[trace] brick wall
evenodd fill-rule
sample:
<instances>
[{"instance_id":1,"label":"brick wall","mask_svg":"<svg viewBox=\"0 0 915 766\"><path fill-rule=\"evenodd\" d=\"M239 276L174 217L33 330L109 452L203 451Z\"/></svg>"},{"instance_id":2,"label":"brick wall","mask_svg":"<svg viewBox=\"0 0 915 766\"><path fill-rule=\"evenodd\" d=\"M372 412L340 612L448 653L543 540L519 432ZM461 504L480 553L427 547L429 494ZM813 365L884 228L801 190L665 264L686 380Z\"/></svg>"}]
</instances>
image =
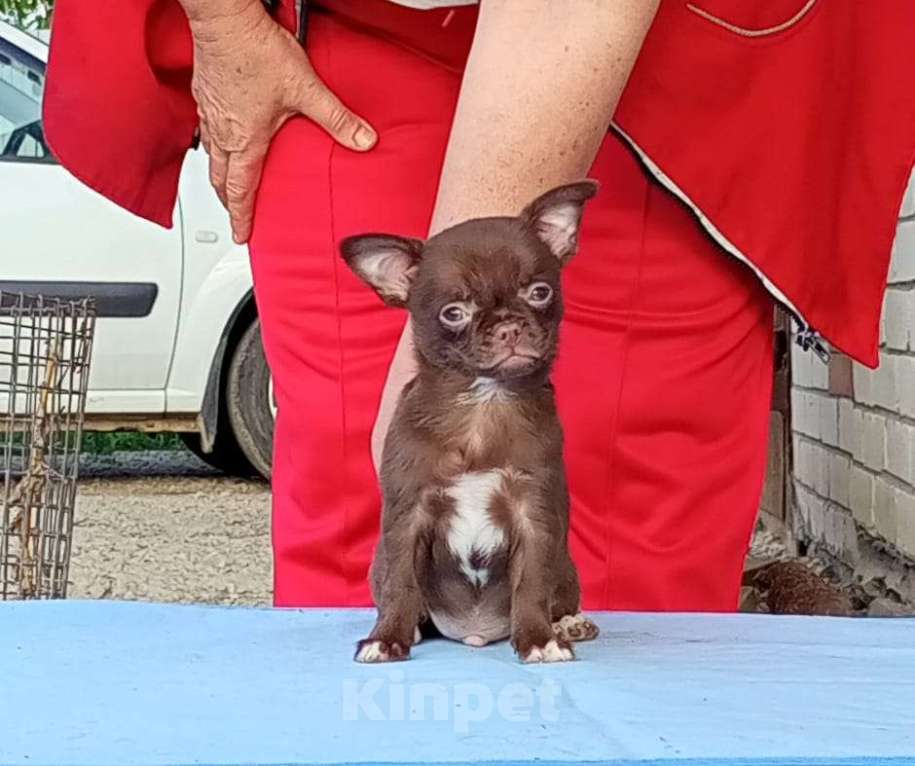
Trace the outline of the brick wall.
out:
<instances>
[{"instance_id":1,"label":"brick wall","mask_svg":"<svg viewBox=\"0 0 915 766\"><path fill-rule=\"evenodd\" d=\"M794 536L857 569L865 559L872 562L874 547L902 562L915 563L915 175L901 212L884 312L880 368L873 372L839 355L828 367L812 354L793 347L792 420L795 499L792 517Z\"/></svg>"}]
</instances>

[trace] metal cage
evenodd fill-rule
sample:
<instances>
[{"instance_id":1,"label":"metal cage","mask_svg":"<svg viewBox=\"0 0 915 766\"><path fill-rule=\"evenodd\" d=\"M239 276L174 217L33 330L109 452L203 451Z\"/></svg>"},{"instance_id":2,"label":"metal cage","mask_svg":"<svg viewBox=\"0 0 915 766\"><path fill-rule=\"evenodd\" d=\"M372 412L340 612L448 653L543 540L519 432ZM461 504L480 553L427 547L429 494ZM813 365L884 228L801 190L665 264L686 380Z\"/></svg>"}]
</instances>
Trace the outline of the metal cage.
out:
<instances>
[{"instance_id":1,"label":"metal cage","mask_svg":"<svg viewBox=\"0 0 915 766\"><path fill-rule=\"evenodd\" d=\"M0 292L0 490L0 599L65 598L69 569L79 453L95 319L95 307L90 299L70 300Z\"/></svg>"}]
</instances>

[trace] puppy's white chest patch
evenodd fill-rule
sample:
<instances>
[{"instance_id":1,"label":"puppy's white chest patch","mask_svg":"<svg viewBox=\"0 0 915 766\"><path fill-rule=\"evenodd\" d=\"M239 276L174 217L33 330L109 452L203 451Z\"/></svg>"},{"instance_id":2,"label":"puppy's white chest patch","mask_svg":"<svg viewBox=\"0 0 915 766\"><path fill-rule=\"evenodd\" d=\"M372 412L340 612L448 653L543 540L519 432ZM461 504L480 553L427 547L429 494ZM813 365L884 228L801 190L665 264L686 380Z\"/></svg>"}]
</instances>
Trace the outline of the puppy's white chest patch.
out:
<instances>
[{"instance_id":1,"label":"puppy's white chest patch","mask_svg":"<svg viewBox=\"0 0 915 766\"><path fill-rule=\"evenodd\" d=\"M476 378L470 388L470 390L465 396L465 400L471 403L482 404L505 401L511 398L511 394L495 379L481 376Z\"/></svg>"},{"instance_id":2,"label":"puppy's white chest patch","mask_svg":"<svg viewBox=\"0 0 915 766\"><path fill-rule=\"evenodd\" d=\"M501 489L503 480L503 471L492 470L466 473L457 478L447 493L455 502L455 509L447 535L448 546L458 559L462 571L471 583L482 587L488 582L489 572L487 568L479 566L476 562L480 559L486 560L505 543L505 532L502 527L494 523L489 509L494 495Z\"/></svg>"}]
</instances>

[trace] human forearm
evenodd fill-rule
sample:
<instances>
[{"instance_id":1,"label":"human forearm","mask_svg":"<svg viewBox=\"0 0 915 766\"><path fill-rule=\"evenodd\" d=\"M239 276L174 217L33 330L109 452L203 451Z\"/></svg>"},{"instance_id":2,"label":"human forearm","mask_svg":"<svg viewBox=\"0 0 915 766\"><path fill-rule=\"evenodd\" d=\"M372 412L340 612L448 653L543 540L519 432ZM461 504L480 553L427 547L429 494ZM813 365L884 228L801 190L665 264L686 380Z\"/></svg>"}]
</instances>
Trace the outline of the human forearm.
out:
<instances>
[{"instance_id":1,"label":"human forearm","mask_svg":"<svg viewBox=\"0 0 915 766\"><path fill-rule=\"evenodd\" d=\"M490 0L482 3L476 36L465 74L447 152L431 229L433 233L467 218L487 215L516 214L525 203L549 188L585 176L602 141L656 9L657 0Z\"/></svg>"}]
</instances>

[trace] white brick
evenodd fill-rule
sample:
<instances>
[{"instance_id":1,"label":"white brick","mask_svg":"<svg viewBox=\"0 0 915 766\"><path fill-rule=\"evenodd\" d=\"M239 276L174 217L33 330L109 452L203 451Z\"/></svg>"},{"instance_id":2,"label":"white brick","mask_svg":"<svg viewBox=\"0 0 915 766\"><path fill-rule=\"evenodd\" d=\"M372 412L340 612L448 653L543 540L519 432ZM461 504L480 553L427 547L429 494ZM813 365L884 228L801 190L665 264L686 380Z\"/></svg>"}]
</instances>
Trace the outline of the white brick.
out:
<instances>
[{"instance_id":1,"label":"white brick","mask_svg":"<svg viewBox=\"0 0 915 766\"><path fill-rule=\"evenodd\" d=\"M891 289L887 291L884 310L886 319L886 344L892 349L905 351L912 348L911 334L915 328L915 291Z\"/></svg>"},{"instance_id":2,"label":"white brick","mask_svg":"<svg viewBox=\"0 0 915 766\"><path fill-rule=\"evenodd\" d=\"M806 499L809 494L804 486L800 483L795 473L793 485L793 502L794 512L792 515L794 523L794 532L797 537L801 539L806 539L809 528L807 521Z\"/></svg>"},{"instance_id":3,"label":"white brick","mask_svg":"<svg viewBox=\"0 0 915 766\"><path fill-rule=\"evenodd\" d=\"M793 439L794 449L798 525L803 524L803 532L849 563L858 557L857 526L896 544L903 553L915 557L915 426L891 413L915 420L915 292L908 283L915 282L915 175L907 196L904 213L912 219L900 223L894 245L890 280L881 321L881 337L886 346L876 372L853 363L855 400L828 395L829 369L813 356L792 348L794 381L805 390L792 392L794 429L805 436Z\"/></svg>"},{"instance_id":4,"label":"white brick","mask_svg":"<svg viewBox=\"0 0 915 766\"><path fill-rule=\"evenodd\" d=\"M915 557L915 494L897 490L897 525L896 544L906 554Z\"/></svg>"},{"instance_id":5,"label":"white brick","mask_svg":"<svg viewBox=\"0 0 915 766\"><path fill-rule=\"evenodd\" d=\"M825 503L814 494L801 487L797 487L796 493L798 514L802 520L805 531L815 540L824 540L826 535Z\"/></svg>"},{"instance_id":6,"label":"white brick","mask_svg":"<svg viewBox=\"0 0 915 766\"><path fill-rule=\"evenodd\" d=\"M796 388L792 388L791 395L792 419L792 424L794 431L804 434L813 438L819 438L819 426L818 422L809 424L807 415L806 402L807 392ZM815 433L811 433L811 429L815 429Z\"/></svg>"},{"instance_id":7,"label":"white brick","mask_svg":"<svg viewBox=\"0 0 915 766\"><path fill-rule=\"evenodd\" d=\"M807 424L809 435L817 439L821 439L820 402L820 395L812 392L807 392L804 396L804 417Z\"/></svg>"},{"instance_id":8,"label":"white brick","mask_svg":"<svg viewBox=\"0 0 915 766\"><path fill-rule=\"evenodd\" d=\"M904 415L915 418L915 357L907 356L900 356L895 358L896 368L896 385L899 404L899 411Z\"/></svg>"},{"instance_id":9,"label":"white brick","mask_svg":"<svg viewBox=\"0 0 915 766\"><path fill-rule=\"evenodd\" d=\"M829 497L829 486L830 454L828 450L819 445L810 443L811 454L810 458L812 471L813 487L816 492L823 497Z\"/></svg>"},{"instance_id":10,"label":"white brick","mask_svg":"<svg viewBox=\"0 0 915 766\"><path fill-rule=\"evenodd\" d=\"M915 221L909 220L900 223L898 227L892 253L892 257L889 281L892 284L915 280Z\"/></svg>"},{"instance_id":11,"label":"white brick","mask_svg":"<svg viewBox=\"0 0 915 766\"><path fill-rule=\"evenodd\" d=\"M828 367L821 361L817 355L803 350L797 343L791 343L792 361L792 371L795 383L803 387L824 390L828 390Z\"/></svg>"},{"instance_id":12,"label":"white brick","mask_svg":"<svg viewBox=\"0 0 915 766\"><path fill-rule=\"evenodd\" d=\"M814 494L807 491L803 487L799 487L796 494L797 506L796 518L801 524L802 536L806 535L824 545L826 549L843 560L853 564L858 559L857 530L853 517L839 506L824 501Z\"/></svg>"},{"instance_id":13,"label":"white brick","mask_svg":"<svg viewBox=\"0 0 915 766\"><path fill-rule=\"evenodd\" d=\"M874 510L875 526L877 533L887 541L895 542L897 530L897 514L896 489L878 477L875 480L875 499Z\"/></svg>"},{"instance_id":14,"label":"white brick","mask_svg":"<svg viewBox=\"0 0 915 766\"><path fill-rule=\"evenodd\" d=\"M820 397L817 393L801 391L794 389L792 393L793 397L793 411L794 425L797 430L813 439L817 440L821 439L820 408Z\"/></svg>"},{"instance_id":15,"label":"white brick","mask_svg":"<svg viewBox=\"0 0 915 766\"><path fill-rule=\"evenodd\" d=\"M862 404L869 405L875 404L872 391L873 385L873 377L874 373L868 368L856 362L853 365L853 381L855 397L856 401Z\"/></svg>"},{"instance_id":16,"label":"white brick","mask_svg":"<svg viewBox=\"0 0 915 766\"><path fill-rule=\"evenodd\" d=\"M886 469L892 474L905 481L909 484L915 483L915 477L913 477L913 449L915 449L915 428L888 417L886 424Z\"/></svg>"},{"instance_id":17,"label":"white brick","mask_svg":"<svg viewBox=\"0 0 915 766\"><path fill-rule=\"evenodd\" d=\"M827 497L829 493L829 454L824 448L813 442L807 441L802 441L795 456L795 476L801 483L810 488L823 497Z\"/></svg>"},{"instance_id":18,"label":"white brick","mask_svg":"<svg viewBox=\"0 0 915 766\"><path fill-rule=\"evenodd\" d=\"M910 443L910 460L908 469L910 478L909 483L915 487L915 443ZM910 430L910 434L913 432Z\"/></svg>"},{"instance_id":19,"label":"white brick","mask_svg":"<svg viewBox=\"0 0 915 766\"><path fill-rule=\"evenodd\" d=\"M900 210L900 217L915 216L915 171L914 169Z\"/></svg>"},{"instance_id":20,"label":"white brick","mask_svg":"<svg viewBox=\"0 0 915 766\"><path fill-rule=\"evenodd\" d=\"M838 427L838 398L825 395L820 397L819 406L820 436L823 442L833 447L837 447L839 442Z\"/></svg>"},{"instance_id":21,"label":"white brick","mask_svg":"<svg viewBox=\"0 0 915 766\"><path fill-rule=\"evenodd\" d=\"M828 479L829 489L828 496L832 500L845 508L850 508L850 487L851 459L847 456L837 452L831 452L829 458L829 466Z\"/></svg>"},{"instance_id":22,"label":"white brick","mask_svg":"<svg viewBox=\"0 0 915 766\"><path fill-rule=\"evenodd\" d=\"M885 466L885 420L883 416L865 411L862 415L862 424L860 450L854 456L866 466L875 471L882 471Z\"/></svg>"},{"instance_id":23,"label":"white brick","mask_svg":"<svg viewBox=\"0 0 915 766\"><path fill-rule=\"evenodd\" d=\"M827 504L826 509L827 546L842 560L854 566L858 559L858 539L857 532L853 517L837 505Z\"/></svg>"},{"instance_id":24,"label":"white brick","mask_svg":"<svg viewBox=\"0 0 915 766\"><path fill-rule=\"evenodd\" d=\"M850 482L850 495L851 509L854 517L862 526L871 530L874 526L875 481L873 475L859 466L853 465L851 469Z\"/></svg>"},{"instance_id":25,"label":"white brick","mask_svg":"<svg viewBox=\"0 0 915 766\"><path fill-rule=\"evenodd\" d=\"M871 392L874 403L878 406L894 412L898 411L899 401L897 395L896 372L896 365L897 357L881 354L879 367L873 374Z\"/></svg>"},{"instance_id":26,"label":"white brick","mask_svg":"<svg viewBox=\"0 0 915 766\"><path fill-rule=\"evenodd\" d=\"M861 412L855 408L851 399L842 397L838 403L839 439L839 447L848 453L853 454L860 451Z\"/></svg>"},{"instance_id":27,"label":"white brick","mask_svg":"<svg viewBox=\"0 0 915 766\"><path fill-rule=\"evenodd\" d=\"M886 311L885 313L885 306L881 311L879 322L878 343L878 347L884 347L887 342Z\"/></svg>"},{"instance_id":28,"label":"white brick","mask_svg":"<svg viewBox=\"0 0 915 766\"><path fill-rule=\"evenodd\" d=\"M794 445L793 462L793 475L799 482L809 487L813 487L813 473L810 461L810 456L811 452L807 442L803 440L797 440Z\"/></svg>"}]
</instances>

